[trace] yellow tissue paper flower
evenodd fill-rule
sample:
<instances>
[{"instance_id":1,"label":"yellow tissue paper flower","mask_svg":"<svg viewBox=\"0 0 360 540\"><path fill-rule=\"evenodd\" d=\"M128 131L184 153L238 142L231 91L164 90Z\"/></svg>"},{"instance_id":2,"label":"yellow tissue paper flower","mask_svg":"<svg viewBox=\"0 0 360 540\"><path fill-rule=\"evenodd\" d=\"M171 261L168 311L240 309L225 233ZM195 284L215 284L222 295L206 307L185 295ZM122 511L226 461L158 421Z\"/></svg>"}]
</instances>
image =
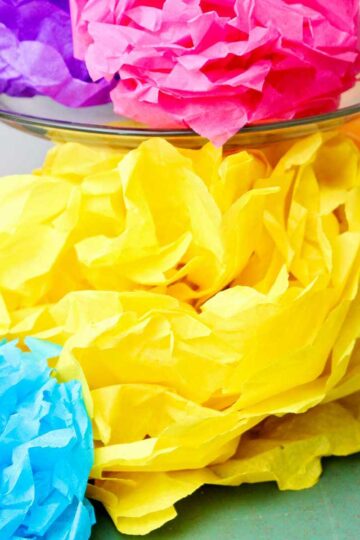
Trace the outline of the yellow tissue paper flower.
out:
<instances>
[{"instance_id":1,"label":"yellow tissue paper flower","mask_svg":"<svg viewBox=\"0 0 360 540\"><path fill-rule=\"evenodd\" d=\"M350 135L331 132L253 150L242 150L225 156L209 144L198 150L179 149L162 139L151 139L130 152L66 143L51 150L42 168L31 175L4 179L0 186L0 331L11 336L38 336L64 345L57 367L61 378L81 378L94 427L95 457L89 494L105 503L118 529L127 534L144 534L175 517L174 503L206 483L230 485L275 479L281 489L299 489L313 485L320 475L320 456L360 451L360 414L356 392L360 392L360 298L360 151Z\"/></svg>"}]
</instances>

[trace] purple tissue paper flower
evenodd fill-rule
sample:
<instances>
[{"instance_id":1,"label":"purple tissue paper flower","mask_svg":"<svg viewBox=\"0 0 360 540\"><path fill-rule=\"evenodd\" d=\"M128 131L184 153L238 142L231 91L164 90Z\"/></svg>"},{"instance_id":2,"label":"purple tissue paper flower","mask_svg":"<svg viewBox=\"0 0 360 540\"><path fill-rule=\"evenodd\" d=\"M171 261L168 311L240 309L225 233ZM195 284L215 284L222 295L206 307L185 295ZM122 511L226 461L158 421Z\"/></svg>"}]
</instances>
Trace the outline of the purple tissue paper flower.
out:
<instances>
[{"instance_id":1,"label":"purple tissue paper flower","mask_svg":"<svg viewBox=\"0 0 360 540\"><path fill-rule=\"evenodd\" d=\"M0 0L0 93L5 93L12 96L29 97L39 94L48 96L66 106L77 107L102 104L109 101L109 83L103 80L96 83L92 82L84 63L74 58L71 25L68 0Z\"/></svg>"}]
</instances>

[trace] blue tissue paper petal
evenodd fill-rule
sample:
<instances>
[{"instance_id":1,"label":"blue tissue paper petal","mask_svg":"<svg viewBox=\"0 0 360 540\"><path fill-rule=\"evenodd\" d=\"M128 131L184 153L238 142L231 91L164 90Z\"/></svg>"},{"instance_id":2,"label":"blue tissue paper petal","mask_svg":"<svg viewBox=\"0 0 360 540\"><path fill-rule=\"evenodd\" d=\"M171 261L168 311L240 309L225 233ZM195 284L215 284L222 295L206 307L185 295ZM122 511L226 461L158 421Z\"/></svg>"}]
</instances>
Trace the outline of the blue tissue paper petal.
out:
<instances>
[{"instance_id":1,"label":"blue tissue paper petal","mask_svg":"<svg viewBox=\"0 0 360 540\"><path fill-rule=\"evenodd\" d=\"M29 352L20 351L15 342L0 342L0 540L40 539L53 540L88 540L95 520L93 508L85 498L85 491L93 459L93 445L91 423L83 403L81 384L76 381L60 384L51 375L48 360L57 356L62 349L56 345L29 338L26 342Z\"/></svg>"}]
</instances>

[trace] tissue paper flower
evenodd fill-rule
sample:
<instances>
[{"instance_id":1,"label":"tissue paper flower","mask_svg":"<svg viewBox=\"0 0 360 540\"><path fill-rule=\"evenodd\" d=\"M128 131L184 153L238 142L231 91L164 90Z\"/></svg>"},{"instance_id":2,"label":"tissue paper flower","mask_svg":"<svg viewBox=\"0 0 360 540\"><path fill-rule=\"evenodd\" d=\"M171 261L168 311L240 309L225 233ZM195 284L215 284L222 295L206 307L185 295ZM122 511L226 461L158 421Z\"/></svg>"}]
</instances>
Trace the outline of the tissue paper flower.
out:
<instances>
[{"instance_id":1,"label":"tissue paper flower","mask_svg":"<svg viewBox=\"0 0 360 540\"><path fill-rule=\"evenodd\" d=\"M56 367L63 380L79 379L83 382L84 396L94 423L95 454L90 495L104 502L120 531L142 535L175 517L174 503L205 483L235 484L275 479L281 488L298 489L312 485L320 475L319 457L333 453L344 454L359 450L359 415L343 399L360 390L360 284L360 151L348 133L328 132L227 155L209 144L198 150L179 149L162 139L151 139L130 152L67 143L51 150L41 170L32 175L4 178L0 184L0 326L10 336L34 336L64 345Z\"/></svg>"},{"instance_id":2,"label":"tissue paper flower","mask_svg":"<svg viewBox=\"0 0 360 540\"><path fill-rule=\"evenodd\" d=\"M109 84L104 81L97 83L92 82L90 78L84 63L74 58L73 53L71 24L68 1L64 0L0 0L0 91L10 95L28 97L37 94L46 95L67 106L75 107L99 104L109 101Z\"/></svg>"},{"instance_id":3,"label":"tissue paper flower","mask_svg":"<svg viewBox=\"0 0 360 540\"><path fill-rule=\"evenodd\" d=\"M26 340L30 352L22 352L14 342L3 342L0 346L0 534L1 540L26 538L56 540L87 540L90 536L91 527L94 522L94 513L92 507L84 497L89 473L93 460L92 429L82 400L81 385L75 381L59 384L51 375L47 360L58 355L61 348L52 344L33 339Z\"/></svg>"},{"instance_id":4,"label":"tissue paper flower","mask_svg":"<svg viewBox=\"0 0 360 540\"><path fill-rule=\"evenodd\" d=\"M116 150L86 147L71 143L59 146L50 151L42 170L33 175L5 178L0 184L0 292L10 311L58 301L68 292L87 289L121 291L144 290L168 294L196 306L231 284L242 285L241 296L250 288L255 289L250 305L262 304L262 294L268 294L273 286L284 293L290 284L292 291L303 290L307 298L322 288L336 300L337 280L351 279L358 241L356 203L360 162L359 151L350 138L334 133L324 135L318 133L291 146L280 161L272 155L273 150L242 151L226 156L209 144L198 150L182 150L161 139L151 139L126 154ZM347 222L337 208L346 206ZM231 303L231 291L219 297Z\"/></svg>"},{"instance_id":5,"label":"tissue paper flower","mask_svg":"<svg viewBox=\"0 0 360 540\"><path fill-rule=\"evenodd\" d=\"M133 0L105 3L100 0L70 0L74 32L75 54L85 61L93 79L111 79L117 75L120 79L112 94L116 112L156 128L175 127L189 127L220 145L247 123L252 123L270 119L280 119L328 111L337 107L339 94L353 85L360 68L358 41L359 23L359 0L340 0L336 2L265 0L215 2L194 0Z\"/></svg>"}]
</instances>

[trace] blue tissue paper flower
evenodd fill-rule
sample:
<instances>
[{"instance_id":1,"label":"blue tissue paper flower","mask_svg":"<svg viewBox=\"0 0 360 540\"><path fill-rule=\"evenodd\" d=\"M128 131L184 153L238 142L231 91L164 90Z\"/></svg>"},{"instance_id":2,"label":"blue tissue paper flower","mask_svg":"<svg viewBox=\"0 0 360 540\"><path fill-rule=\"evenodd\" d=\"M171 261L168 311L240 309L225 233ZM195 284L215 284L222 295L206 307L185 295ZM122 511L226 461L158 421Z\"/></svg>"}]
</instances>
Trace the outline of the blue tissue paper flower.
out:
<instances>
[{"instance_id":1,"label":"blue tissue paper flower","mask_svg":"<svg viewBox=\"0 0 360 540\"><path fill-rule=\"evenodd\" d=\"M81 384L75 381L60 384L53 378L47 361L57 356L61 349L56 345L29 338L26 343L30 351L25 353L18 348L16 342L0 342L0 540L42 539L51 540L88 540L95 519L92 506L84 497L89 474L93 461L93 445L91 424L82 399Z\"/></svg>"}]
</instances>

